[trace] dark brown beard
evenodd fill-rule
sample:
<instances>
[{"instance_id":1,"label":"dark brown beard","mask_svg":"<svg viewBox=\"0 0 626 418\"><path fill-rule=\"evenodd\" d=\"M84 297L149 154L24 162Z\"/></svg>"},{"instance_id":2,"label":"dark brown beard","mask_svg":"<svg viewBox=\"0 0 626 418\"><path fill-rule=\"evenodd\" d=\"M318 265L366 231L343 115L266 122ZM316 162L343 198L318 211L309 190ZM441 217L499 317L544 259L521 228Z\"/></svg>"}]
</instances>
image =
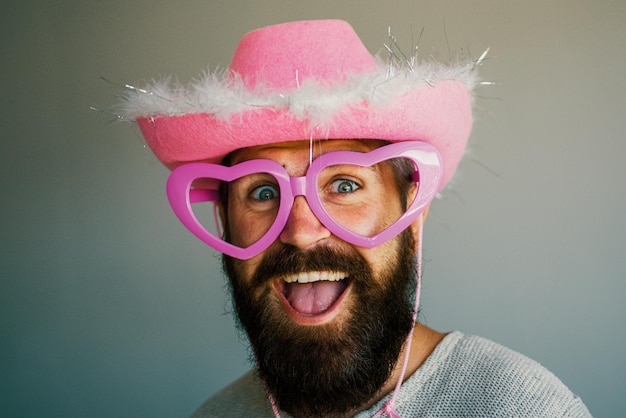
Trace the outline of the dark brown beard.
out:
<instances>
[{"instance_id":1,"label":"dark brown beard","mask_svg":"<svg viewBox=\"0 0 626 418\"><path fill-rule=\"evenodd\" d=\"M280 408L294 416L318 417L346 413L355 410L372 399L390 377L404 343L412 327L413 298L415 287L415 258L413 252L413 237L409 229L401 233L397 259L385 268L380 277L374 278L366 261L355 251L348 253L325 247L305 253L288 245L276 253L265 256L249 285L243 285L237 276L235 266L237 261L227 256L223 257L224 268L230 279L235 309L241 325L247 333L257 362L259 376L265 383ZM346 321L316 326L300 326L288 318L268 283L270 279L298 272L319 270L342 271L349 273L353 288L354 302Z\"/></svg>"}]
</instances>

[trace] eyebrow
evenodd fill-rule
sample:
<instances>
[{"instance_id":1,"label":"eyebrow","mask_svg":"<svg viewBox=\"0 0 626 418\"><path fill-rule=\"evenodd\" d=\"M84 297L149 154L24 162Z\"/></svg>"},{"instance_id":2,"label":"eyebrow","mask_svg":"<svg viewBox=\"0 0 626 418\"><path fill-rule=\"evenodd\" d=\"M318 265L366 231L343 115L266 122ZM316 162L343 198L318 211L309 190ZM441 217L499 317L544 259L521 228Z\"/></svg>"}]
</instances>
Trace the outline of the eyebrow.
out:
<instances>
[{"instance_id":1,"label":"eyebrow","mask_svg":"<svg viewBox=\"0 0 626 418\"><path fill-rule=\"evenodd\" d=\"M323 170L330 169L337 167L336 171L340 171L342 166L347 166L354 167L360 169L364 169L371 172L383 183L383 172L378 166L385 161L383 161L369 166L356 165L347 163L327 166ZM390 170L392 168L389 166Z\"/></svg>"}]
</instances>

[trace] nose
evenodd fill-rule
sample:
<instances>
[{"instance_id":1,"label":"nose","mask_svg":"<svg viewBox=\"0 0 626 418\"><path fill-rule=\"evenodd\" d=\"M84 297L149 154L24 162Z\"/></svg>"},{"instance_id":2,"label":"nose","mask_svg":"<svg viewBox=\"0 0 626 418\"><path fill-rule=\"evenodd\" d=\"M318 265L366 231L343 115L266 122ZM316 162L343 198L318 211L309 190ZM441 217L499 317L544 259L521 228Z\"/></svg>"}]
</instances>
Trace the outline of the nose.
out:
<instances>
[{"instance_id":1,"label":"nose","mask_svg":"<svg viewBox=\"0 0 626 418\"><path fill-rule=\"evenodd\" d=\"M318 219L312 211L304 196L296 196L292 209L286 224L279 238L282 243L292 245L302 250L306 250L320 241L331 236L330 232Z\"/></svg>"}]
</instances>

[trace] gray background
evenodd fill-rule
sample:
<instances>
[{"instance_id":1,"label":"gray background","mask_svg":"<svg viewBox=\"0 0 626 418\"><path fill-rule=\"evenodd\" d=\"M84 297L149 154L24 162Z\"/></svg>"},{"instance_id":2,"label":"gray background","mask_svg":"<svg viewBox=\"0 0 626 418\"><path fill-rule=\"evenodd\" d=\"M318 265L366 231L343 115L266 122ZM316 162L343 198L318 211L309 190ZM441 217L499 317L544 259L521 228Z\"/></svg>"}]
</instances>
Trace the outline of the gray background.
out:
<instances>
[{"instance_id":1,"label":"gray background","mask_svg":"<svg viewBox=\"0 0 626 418\"><path fill-rule=\"evenodd\" d=\"M483 77L500 84L480 89L471 148L454 184L432 208L427 225L422 319L435 328L480 334L531 356L558 374L597 416L621 416L626 410L625 266L626 94L626 3L622 1L306 1L75 1L53 2L28 0L2 6L0 21L2 63L0 129L0 408L3 416L122 417L180 417L189 415L204 399L247 369L247 351L235 333L216 254L195 240L175 219L164 198L166 171L145 147L135 127L88 109L90 105L109 108L119 90L98 78L133 83L165 74L176 74L184 84L207 69L227 65L241 34L257 27L288 20L335 17L349 20L372 52L380 50L389 25L408 51L412 34L426 28L420 44L423 56L468 50L475 56L490 46L490 59L482 68Z\"/></svg>"}]
</instances>

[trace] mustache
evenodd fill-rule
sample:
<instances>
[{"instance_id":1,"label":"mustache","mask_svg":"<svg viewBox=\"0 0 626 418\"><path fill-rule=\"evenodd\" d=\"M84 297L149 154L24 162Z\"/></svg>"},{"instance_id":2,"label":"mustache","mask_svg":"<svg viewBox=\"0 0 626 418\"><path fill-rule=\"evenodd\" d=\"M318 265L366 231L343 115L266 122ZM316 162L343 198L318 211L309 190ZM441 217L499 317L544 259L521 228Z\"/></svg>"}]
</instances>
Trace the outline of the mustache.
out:
<instances>
[{"instance_id":1,"label":"mustache","mask_svg":"<svg viewBox=\"0 0 626 418\"><path fill-rule=\"evenodd\" d=\"M252 286L259 286L274 278L309 271L335 271L344 272L353 277L367 277L371 273L371 269L363 257L352 248L339 249L327 246L319 247L311 250L303 251L293 246L287 245L272 253L265 255L257 268L252 280Z\"/></svg>"}]
</instances>

